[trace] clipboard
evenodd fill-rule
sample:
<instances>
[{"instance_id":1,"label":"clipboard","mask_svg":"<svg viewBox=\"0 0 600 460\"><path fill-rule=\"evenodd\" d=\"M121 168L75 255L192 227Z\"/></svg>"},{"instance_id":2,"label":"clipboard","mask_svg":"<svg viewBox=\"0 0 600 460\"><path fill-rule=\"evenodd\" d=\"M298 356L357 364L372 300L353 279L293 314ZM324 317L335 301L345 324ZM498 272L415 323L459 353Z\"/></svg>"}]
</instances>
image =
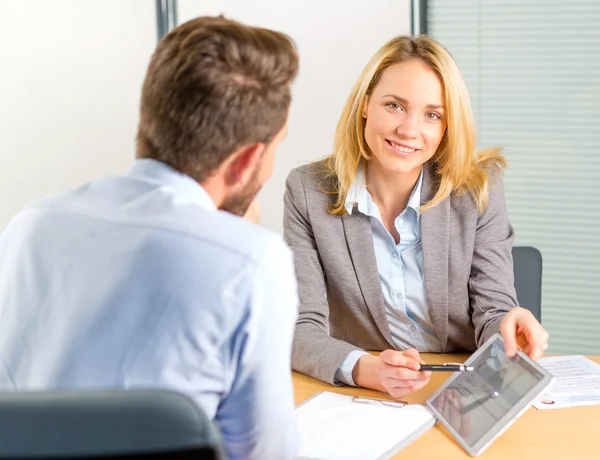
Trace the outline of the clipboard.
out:
<instances>
[{"instance_id":1,"label":"clipboard","mask_svg":"<svg viewBox=\"0 0 600 460\"><path fill-rule=\"evenodd\" d=\"M350 396L329 392L319 392L296 407L296 418L299 430L300 442L299 460L386 460L415 440L435 425L436 420L427 407L418 404L410 405L405 402L365 397Z\"/></svg>"}]
</instances>

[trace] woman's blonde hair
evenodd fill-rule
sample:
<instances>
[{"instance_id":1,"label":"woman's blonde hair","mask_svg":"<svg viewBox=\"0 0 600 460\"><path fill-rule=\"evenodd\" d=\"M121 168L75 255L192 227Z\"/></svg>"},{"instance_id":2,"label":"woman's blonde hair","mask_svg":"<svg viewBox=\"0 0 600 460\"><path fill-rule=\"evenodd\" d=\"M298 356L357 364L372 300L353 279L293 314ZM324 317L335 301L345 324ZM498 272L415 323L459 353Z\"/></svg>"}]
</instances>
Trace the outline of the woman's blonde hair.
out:
<instances>
[{"instance_id":1,"label":"woman's blonde hair","mask_svg":"<svg viewBox=\"0 0 600 460\"><path fill-rule=\"evenodd\" d=\"M432 199L421 207L421 212L436 206L452 193L459 194L469 193L473 196L479 213L483 213L488 201L488 177L485 169L494 166L501 169L506 166L506 160L500 154L500 148L485 149L476 153L476 130L468 93L460 71L450 53L441 45L429 37L422 35L417 37L407 36L396 37L385 44L371 59L363 70L348 98L338 123L334 140L334 151L325 161L327 173L335 178L337 199L332 204L330 213L338 215L346 214L345 203L349 188L354 180L359 166L372 158L364 137L365 120L362 115L366 99L373 91L385 70L392 65L406 61L416 59L426 64L441 79L445 101L447 127L437 151L431 159L437 179L437 191Z\"/></svg>"}]
</instances>

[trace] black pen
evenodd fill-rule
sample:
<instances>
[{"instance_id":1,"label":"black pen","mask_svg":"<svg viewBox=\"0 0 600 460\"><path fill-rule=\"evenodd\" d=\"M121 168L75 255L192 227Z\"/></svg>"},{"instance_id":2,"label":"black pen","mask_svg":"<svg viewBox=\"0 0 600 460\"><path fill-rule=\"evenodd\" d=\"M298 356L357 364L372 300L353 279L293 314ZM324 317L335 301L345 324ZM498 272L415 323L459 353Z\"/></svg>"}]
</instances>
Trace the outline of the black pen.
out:
<instances>
[{"instance_id":1,"label":"black pen","mask_svg":"<svg viewBox=\"0 0 600 460\"><path fill-rule=\"evenodd\" d=\"M431 364L433 365L421 364L419 371L436 371L455 372L472 371L475 369L471 366L466 366L462 364Z\"/></svg>"}]
</instances>

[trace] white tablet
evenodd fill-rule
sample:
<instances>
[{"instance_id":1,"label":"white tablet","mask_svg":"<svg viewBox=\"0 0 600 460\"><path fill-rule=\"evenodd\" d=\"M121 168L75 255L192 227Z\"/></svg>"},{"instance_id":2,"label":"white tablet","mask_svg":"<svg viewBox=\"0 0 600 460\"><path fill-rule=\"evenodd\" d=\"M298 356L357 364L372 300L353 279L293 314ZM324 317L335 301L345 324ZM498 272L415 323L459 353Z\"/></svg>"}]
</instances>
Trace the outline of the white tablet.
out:
<instances>
[{"instance_id":1,"label":"white tablet","mask_svg":"<svg viewBox=\"0 0 600 460\"><path fill-rule=\"evenodd\" d=\"M425 403L436 417L460 443L471 456L478 456L520 416L530 407L533 401L551 382L552 376L520 350L514 358L506 358L503 340L499 334L495 334L464 363L475 368L470 372L455 372Z\"/></svg>"}]
</instances>

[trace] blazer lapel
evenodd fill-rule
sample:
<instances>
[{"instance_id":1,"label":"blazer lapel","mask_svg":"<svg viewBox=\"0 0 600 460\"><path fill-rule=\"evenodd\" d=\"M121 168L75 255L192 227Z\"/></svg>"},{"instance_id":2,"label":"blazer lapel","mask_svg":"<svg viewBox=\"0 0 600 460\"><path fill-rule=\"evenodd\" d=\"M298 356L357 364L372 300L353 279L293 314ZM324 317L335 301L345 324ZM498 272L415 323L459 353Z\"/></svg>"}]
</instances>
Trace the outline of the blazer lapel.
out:
<instances>
[{"instance_id":1,"label":"blazer lapel","mask_svg":"<svg viewBox=\"0 0 600 460\"><path fill-rule=\"evenodd\" d=\"M378 274L378 270L372 238L371 226L369 217L355 210L351 215L342 215L342 220L350 254L364 300L374 320L384 337L392 348L396 348L392 338L386 314L381 284Z\"/></svg>"},{"instance_id":2,"label":"blazer lapel","mask_svg":"<svg viewBox=\"0 0 600 460\"><path fill-rule=\"evenodd\" d=\"M433 323L442 346L442 352L446 348L448 337L448 277L449 239L450 199L446 200L421 215L421 235L426 293L428 305ZM424 173L421 197L421 205L433 198L437 189L435 178L427 163L424 167Z\"/></svg>"}]
</instances>

